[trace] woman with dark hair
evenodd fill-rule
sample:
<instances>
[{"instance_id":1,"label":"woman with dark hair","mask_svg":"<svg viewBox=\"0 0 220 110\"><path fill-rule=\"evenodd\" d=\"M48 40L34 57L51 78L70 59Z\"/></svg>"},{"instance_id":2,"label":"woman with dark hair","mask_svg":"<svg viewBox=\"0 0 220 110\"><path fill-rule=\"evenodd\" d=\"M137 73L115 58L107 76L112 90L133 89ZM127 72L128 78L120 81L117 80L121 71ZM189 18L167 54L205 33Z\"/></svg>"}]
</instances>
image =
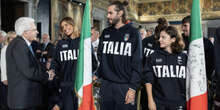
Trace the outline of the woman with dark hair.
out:
<instances>
[{"instance_id":1,"label":"woman with dark hair","mask_svg":"<svg viewBox=\"0 0 220 110\"><path fill-rule=\"evenodd\" d=\"M142 59L143 66L144 68L144 66L146 62L145 62L147 57L154 52L154 51L159 49L160 48L159 45L158 40L160 33L163 28L168 26L168 21L164 18L159 18L157 21L158 24L155 29L154 35L152 35L143 39L142 41L143 53L143 61ZM145 85L143 84L142 83L143 87L141 91L141 104L142 110L148 110L148 106L146 104L147 97Z\"/></svg>"},{"instance_id":2,"label":"woman with dark hair","mask_svg":"<svg viewBox=\"0 0 220 110\"><path fill-rule=\"evenodd\" d=\"M62 19L60 23L60 31L63 37L63 39L59 41L58 41L52 60L50 69L52 69L49 71L54 71L57 77L56 80L60 80L58 82L60 83L58 84L59 90L59 100L55 105L52 110L61 110L59 109L66 110L77 110L77 103L78 101L76 95L74 91L74 87L75 77L77 62L79 45L79 41L80 41L79 37L80 35L78 30L74 23L74 21L73 19L69 17L66 17Z\"/></svg>"},{"instance_id":3,"label":"woman with dark hair","mask_svg":"<svg viewBox=\"0 0 220 110\"><path fill-rule=\"evenodd\" d=\"M185 82L186 74L186 69L187 55L181 52L184 48L184 43L176 28L171 26L169 26L161 29L159 40L160 46L161 49L157 50L153 53L146 59L146 63L144 67L145 80L145 84L148 97L148 106L150 110L184 110L185 108L185 86L186 80Z\"/></svg>"}]
</instances>

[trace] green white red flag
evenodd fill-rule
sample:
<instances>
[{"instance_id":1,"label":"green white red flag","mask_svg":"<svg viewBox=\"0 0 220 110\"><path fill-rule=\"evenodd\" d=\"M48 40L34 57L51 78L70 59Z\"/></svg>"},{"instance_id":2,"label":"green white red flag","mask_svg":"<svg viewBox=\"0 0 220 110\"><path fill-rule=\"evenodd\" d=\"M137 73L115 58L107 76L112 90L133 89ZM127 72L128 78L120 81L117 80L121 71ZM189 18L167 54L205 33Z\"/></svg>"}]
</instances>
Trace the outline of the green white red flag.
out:
<instances>
[{"instance_id":1,"label":"green white red flag","mask_svg":"<svg viewBox=\"0 0 220 110\"><path fill-rule=\"evenodd\" d=\"M78 110L96 110L94 103L94 100L92 90L92 69L91 44L91 32L90 13L90 0L87 0L86 3L84 11L82 27L81 31L80 42L79 54L77 64L77 69L75 83L75 89L77 93L78 97Z\"/></svg>"},{"instance_id":2,"label":"green white red flag","mask_svg":"<svg viewBox=\"0 0 220 110\"><path fill-rule=\"evenodd\" d=\"M190 42L188 54L187 68L186 87L186 94L187 106L187 110L206 110L208 109L207 96L207 81L206 77L205 60L204 47L202 31L201 19L200 6L200 0L193 0L191 15L190 32Z\"/></svg>"}]
</instances>

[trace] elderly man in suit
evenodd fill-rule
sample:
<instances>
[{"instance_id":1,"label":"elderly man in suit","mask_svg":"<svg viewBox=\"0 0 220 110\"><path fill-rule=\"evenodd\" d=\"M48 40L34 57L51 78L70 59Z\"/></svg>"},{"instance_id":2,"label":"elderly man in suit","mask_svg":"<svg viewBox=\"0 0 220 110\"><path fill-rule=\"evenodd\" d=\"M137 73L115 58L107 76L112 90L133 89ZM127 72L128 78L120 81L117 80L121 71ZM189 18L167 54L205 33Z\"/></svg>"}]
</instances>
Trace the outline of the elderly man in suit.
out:
<instances>
[{"instance_id":1,"label":"elderly man in suit","mask_svg":"<svg viewBox=\"0 0 220 110\"><path fill-rule=\"evenodd\" d=\"M10 43L7 49L6 56L7 67L8 79L8 105L11 109L20 110L36 110L37 107L41 106L42 102L42 85L48 81L48 79L51 80L55 75L51 72L47 72L41 68L36 58L31 46L31 43L34 39L37 36L38 32L36 28L34 19L27 17L22 17L15 21L15 30L18 36Z\"/></svg>"},{"instance_id":2,"label":"elderly man in suit","mask_svg":"<svg viewBox=\"0 0 220 110\"><path fill-rule=\"evenodd\" d=\"M49 35L45 33L45 34L42 35L42 44L40 45L36 51L37 57L44 66L46 66L47 60L52 58L52 56L54 48L53 44L50 42L50 36Z\"/></svg>"}]
</instances>

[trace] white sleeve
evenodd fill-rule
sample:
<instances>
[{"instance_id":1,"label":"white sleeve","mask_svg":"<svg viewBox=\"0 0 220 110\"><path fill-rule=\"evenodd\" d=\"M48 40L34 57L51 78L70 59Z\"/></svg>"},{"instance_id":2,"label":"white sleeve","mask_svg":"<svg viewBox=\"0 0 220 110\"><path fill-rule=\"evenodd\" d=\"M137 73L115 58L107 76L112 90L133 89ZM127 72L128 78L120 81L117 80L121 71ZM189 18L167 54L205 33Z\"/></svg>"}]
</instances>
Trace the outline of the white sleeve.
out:
<instances>
[{"instance_id":1,"label":"white sleeve","mask_svg":"<svg viewBox=\"0 0 220 110\"><path fill-rule=\"evenodd\" d=\"M1 51L1 60L0 64L1 70L1 81L7 80L7 74L6 61L6 52L7 46L4 46Z\"/></svg>"}]
</instances>

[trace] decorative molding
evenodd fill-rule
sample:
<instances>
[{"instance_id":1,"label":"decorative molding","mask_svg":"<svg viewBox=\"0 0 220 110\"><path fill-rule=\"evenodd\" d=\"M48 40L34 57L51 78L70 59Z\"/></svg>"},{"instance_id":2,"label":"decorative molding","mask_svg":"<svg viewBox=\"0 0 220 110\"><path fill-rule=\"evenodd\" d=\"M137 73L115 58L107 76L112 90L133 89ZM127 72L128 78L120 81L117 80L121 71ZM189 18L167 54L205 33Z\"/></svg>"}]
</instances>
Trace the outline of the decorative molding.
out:
<instances>
[{"instance_id":1,"label":"decorative molding","mask_svg":"<svg viewBox=\"0 0 220 110\"><path fill-rule=\"evenodd\" d=\"M139 19L140 22L156 22L158 18L163 17L164 17L169 21L179 21L184 17L188 15L189 15L189 13L187 14L179 14L165 15L161 15L147 16L140 16Z\"/></svg>"},{"instance_id":2,"label":"decorative molding","mask_svg":"<svg viewBox=\"0 0 220 110\"><path fill-rule=\"evenodd\" d=\"M178 14L162 15L146 16L140 16L139 19L140 22L156 22L157 19L161 17L165 17L168 21L180 21L186 16L191 14L189 13L186 13L182 14ZM203 20L214 19L219 19L220 17L220 11L216 11L214 12L206 12L202 13L202 18Z\"/></svg>"},{"instance_id":3,"label":"decorative molding","mask_svg":"<svg viewBox=\"0 0 220 110\"><path fill-rule=\"evenodd\" d=\"M92 2L92 6L93 4L95 8L96 7L107 11L107 8L109 4L109 2L105 0L91 0Z\"/></svg>"},{"instance_id":4,"label":"decorative molding","mask_svg":"<svg viewBox=\"0 0 220 110\"><path fill-rule=\"evenodd\" d=\"M147 3L160 2L169 1L173 1L171 0L134 0L138 3Z\"/></svg>"},{"instance_id":5,"label":"decorative molding","mask_svg":"<svg viewBox=\"0 0 220 110\"><path fill-rule=\"evenodd\" d=\"M143 22L155 22L158 18L163 17L167 18L170 21L178 21L182 20L182 18L190 14L192 2L192 0L172 0L168 1L156 2L138 3L138 7L137 9L139 14L139 18L138 21ZM218 0L201 0L202 13L202 17L204 20L211 19L219 19L220 17L220 1ZM153 1L155 0L151 0Z\"/></svg>"}]
</instances>

